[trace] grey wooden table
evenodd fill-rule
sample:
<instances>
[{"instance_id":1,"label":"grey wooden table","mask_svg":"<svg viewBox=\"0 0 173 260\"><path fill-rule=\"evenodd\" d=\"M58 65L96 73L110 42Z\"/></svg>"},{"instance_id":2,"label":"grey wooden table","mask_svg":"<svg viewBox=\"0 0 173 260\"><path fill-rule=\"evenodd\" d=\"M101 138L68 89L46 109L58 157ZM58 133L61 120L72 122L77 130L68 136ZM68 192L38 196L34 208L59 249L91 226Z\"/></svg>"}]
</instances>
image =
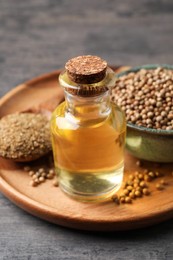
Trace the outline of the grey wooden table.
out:
<instances>
[{"instance_id":1,"label":"grey wooden table","mask_svg":"<svg viewBox=\"0 0 173 260\"><path fill-rule=\"evenodd\" d=\"M94 54L102 57L112 64L140 65L150 63L173 63L173 2L168 0L132 0L128 1L108 0L77 1L59 0L31 0L27 1L19 0L0 0L0 97L16 85L41 74L63 67L65 62L73 56L84 54ZM173 221L171 220L153 227L131 232L115 233L108 234L77 231L57 226L38 219L18 208L1 194L0 199L0 259L7 260L51 260L57 259L102 260L106 259L111 260L141 260L169 260L173 259Z\"/></svg>"}]
</instances>

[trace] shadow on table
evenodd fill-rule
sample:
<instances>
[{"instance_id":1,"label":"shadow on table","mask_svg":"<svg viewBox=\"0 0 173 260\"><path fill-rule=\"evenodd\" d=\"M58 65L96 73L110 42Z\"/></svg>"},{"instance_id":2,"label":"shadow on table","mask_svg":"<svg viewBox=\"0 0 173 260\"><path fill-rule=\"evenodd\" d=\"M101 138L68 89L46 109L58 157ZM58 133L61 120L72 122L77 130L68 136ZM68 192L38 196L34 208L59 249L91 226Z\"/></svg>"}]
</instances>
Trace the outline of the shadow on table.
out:
<instances>
[{"instance_id":1,"label":"shadow on table","mask_svg":"<svg viewBox=\"0 0 173 260\"><path fill-rule=\"evenodd\" d=\"M159 224L144 228L134 230L124 231L101 232L92 231L78 230L77 230L59 226L49 223L47 223L47 225L54 226L55 229L61 229L61 230L64 234L67 233L72 234L77 236L79 235L83 237L90 237L94 238L94 237L98 240L102 240L103 238L109 240L109 239L114 240L118 240L120 239L125 241L128 240L136 240L140 241L141 240L145 240L150 241L148 240L153 240L153 238L159 237L159 239L173 233L173 220L168 220L170 221L163 222Z\"/></svg>"}]
</instances>

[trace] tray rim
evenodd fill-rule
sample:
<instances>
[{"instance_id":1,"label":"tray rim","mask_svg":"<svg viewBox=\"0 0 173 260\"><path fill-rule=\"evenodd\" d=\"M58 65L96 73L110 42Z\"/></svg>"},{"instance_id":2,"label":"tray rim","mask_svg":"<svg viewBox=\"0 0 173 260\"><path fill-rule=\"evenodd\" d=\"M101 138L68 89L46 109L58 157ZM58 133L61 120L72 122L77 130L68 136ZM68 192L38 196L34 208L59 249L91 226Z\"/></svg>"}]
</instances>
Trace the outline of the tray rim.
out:
<instances>
[{"instance_id":1,"label":"tray rim","mask_svg":"<svg viewBox=\"0 0 173 260\"><path fill-rule=\"evenodd\" d=\"M123 218L115 221L114 219L107 221L100 219L99 218L99 222L95 220L84 220L80 218L70 216L70 217L59 214L59 213L55 208L47 206L45 203L43 208L43 204L39 202L28 197L22 193L18 191L0 176L0 190L6 197L12 201L12 202L31 214L40 218L46 220L55 224L59 224L58 222L64 221L68 221L69 218L71 223L72 222L81 222L83 226L84 221L86 224L91 223L95 225L96 224L101 224L99 225L106 224L112 225L123 223L124 226L119 228L117 226L115 230L113 229L112 231L128 230L140 228L145 226L145 221L149 219L150 219L150 224L146 225L149 226L153 224L156 224L169 219L173 216L173 207L170 206L167 210L163 210L152 214L149 217L146 213L143 217L133 217L130 219L126 217ZM47 214L49 212L51 217L58 217L58 221L50 221L50 217L47 218ZM125 226L130 224L129 223L133 224L134 222L135 226L134 228L133 225L129 228ZM69 222L69 226L68 223L64 226L71 227L70 223ZM103 230L100 229L100 227L98 231L102 231L106 231L104 227ZM90 228L82 228L85 230L90 230ZM44 215L40 217L40 211ZM156 217L159 217L158 223L157 221ZM139 221L139 227L135 224L138 224ZM29 207L34 207L34 211L32 208ZM142 226L141 222L144 222ZM97 232L97 228L95 229Z\"/></svg>"},{"instance_id":2,"label":"tray rim","mask_svg":"<svg viewBox=\"0 0 173 260\"><path fill-rule=\"evenodd\" d=\"M27 85L29 85L37 83L37 81L39 81L43 79L47 79L53 77L53 76L57 76L62 70L60 69L58 70L56 70L49 73L45 73L36 77L33 78L29 80L27 80L20 84L16 86L12 89L6 93L1 97L0 98L0 106L4 103L10 98L11 98L12 95L17 93L21 91L22 89L26 88Z\"/></svg>"}]
</instances>

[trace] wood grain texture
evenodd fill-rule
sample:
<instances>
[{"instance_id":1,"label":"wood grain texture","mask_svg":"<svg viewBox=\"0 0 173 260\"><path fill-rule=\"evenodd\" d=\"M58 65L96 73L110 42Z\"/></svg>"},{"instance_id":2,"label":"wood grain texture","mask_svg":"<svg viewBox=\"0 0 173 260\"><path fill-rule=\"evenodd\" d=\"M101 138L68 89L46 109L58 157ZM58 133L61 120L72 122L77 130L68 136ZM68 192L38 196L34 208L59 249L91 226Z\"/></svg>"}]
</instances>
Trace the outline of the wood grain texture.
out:
<instances>
[{"instance_id":1,"label":"wood grain texture","mask_svg":"<svg viewBox=\"0 0 173 260\"><path fill-rule=\"evenodd\" d=\"M173 24L173 3L169 0L155 0L127 1L93 0L89 2L85 0L81 1L76 0L70 1L62 0L32 0L28 1L16 0L0 0L0 7L0 97L15 86L26 80L47 72L62 68L67 60L74 56L82 54L90 54L99 55L105 59L111 64L121 64L140 65L150 63L172 63ZM172 220L150 228L126 233L99 234L88 232L81 232L59 227L36 218L19 209L1 194L0 196L0 259L7 260L43 260L66 259L103 260L107 259L114 260L137 260L141 259L148 260L173 260L173 224Z\"/></svg>"}]
</instances>

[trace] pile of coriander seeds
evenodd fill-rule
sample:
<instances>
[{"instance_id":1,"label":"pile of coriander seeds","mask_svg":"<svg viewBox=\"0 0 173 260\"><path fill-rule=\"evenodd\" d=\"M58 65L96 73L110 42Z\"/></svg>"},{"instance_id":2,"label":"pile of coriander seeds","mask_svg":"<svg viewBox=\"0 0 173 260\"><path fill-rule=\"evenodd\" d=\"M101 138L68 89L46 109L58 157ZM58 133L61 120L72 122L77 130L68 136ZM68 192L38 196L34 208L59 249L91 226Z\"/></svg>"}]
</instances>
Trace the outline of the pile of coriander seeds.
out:
<instances>
[{"instance_id":1,"label":"pile of coriander seeds","mask_svg":"<svg viewBox=\"0 0 173 260\"><path fill-rule=\"evenodd\" d=\"M137 199L143 198L143 197L151 195L150 183L154 181L155 183L155 189L159 191L161 191L165 190L165 189L168 184L167 180L164 178L164 174L160 171L155 171L145 168L139 168L141 169L132 173L128 174L128 178L124 181L122 186L120 190L112 196L112 200L117 204L127 204L131 203ZM141 161L136 161L136 166L141 166ZM173 173L172 171L172 175L173 177Z\"/></svg>"},{"instance_id":2,"label":"pile of coriander seeds","mask_svg":"<svg viewBox=\"0 0 173 260\"><path fill-rule=\"evenodd\" d=\"M117 79L115 87L112 90L111 97L113 102L114 102L118 105L125 111L126 115L127 122L140 126L143 126L149 128L168 130L173 130L173 70L158 67L157 69L142 69L136 72L131 72L118 78Z\"/></svg>"},{"instance_id":3,"label":"pile of coriander seeds","mask_svg":"<svg viewBox=\"0 0 173 260\"><path fill-rule=\"evenodd\" d=\"M59 185L59 181L57 176L56 175L54 168L46 167L36 167L36 168L28 166L26 166L22 169L26 172L27 172L31 179L29 184L33 187L35 187L41 184L42 183L46 182L46 180L53 180L52 182L53 186L58 187Z\"/></svg>"}]
</instances>

